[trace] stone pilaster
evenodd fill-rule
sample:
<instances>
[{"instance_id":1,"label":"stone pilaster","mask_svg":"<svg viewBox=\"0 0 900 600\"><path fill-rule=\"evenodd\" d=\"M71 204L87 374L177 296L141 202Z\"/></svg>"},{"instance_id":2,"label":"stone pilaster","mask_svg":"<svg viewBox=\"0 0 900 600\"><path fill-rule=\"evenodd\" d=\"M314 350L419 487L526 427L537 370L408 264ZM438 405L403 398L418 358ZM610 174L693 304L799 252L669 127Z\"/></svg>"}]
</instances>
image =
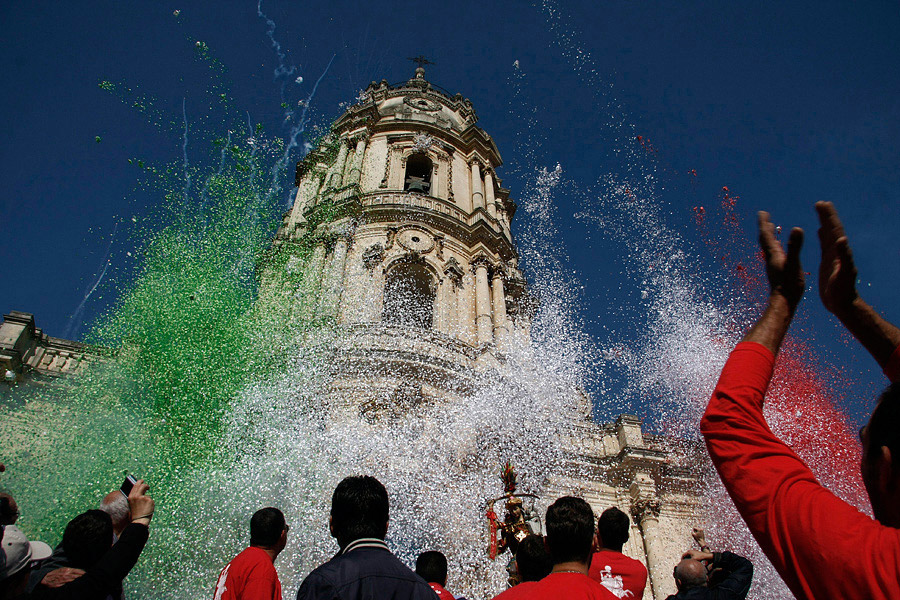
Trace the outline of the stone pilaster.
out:
<instances>
[{"instance_id":1,"label":"stone pilaster","mask_svg":"<svg viewBox=\"0 0 900 600\"><path fill-rule=\"evenodd\" d=\"M319 238L314 248L303 279L296 293L297 298L300 303L299 309L296 314L300 320L307 320L311 319L318 301L318 296L322 281L322 275L326 254L325 241Z\"/></svg>"},{"instance_id":2,"label":"stone pilaster","mask_svg":"<svg viewBox=\"0 0 900 600\"><path fill-rule=\"evenodd\" d=\"M474 263L475 284L476 316L477 343L481 344L490 344L493 340L493 326L491 304L491 294L489 282L488 271L489 264L486 259L477 259Z\"/></svg>"},{"instance_id":3,"label":"stone pilaster","mask_svg":"<svg viewBox=\"0 0 900 600\"><path fill-rule=\"evenodd\" d=\"M336 238L328 272L324 277L322 293L320 297L319 312L320 316L333 317L337 316L342 291L347 253L349 245L349 235L340 235Z\"/></svg>"},{"instance_id":4,"label":"stone pilaster","mask_svg":"<svg viewBox=\"0 0 900 600\"><path fill-rule=\"evenodd\" d=\"M326 185L326 189L339 189L342 185L342 175L346 162L349 147L347 139L341 139L339 142L339 149L337 157L329 170L328 181Z\"/></svg>"},{"instance_id":5,"label":"stone pilaster","mask_svg":"<svg viewBox=\"0 0 900 600\"><path fill-rule=\"evenodd\" d=\"M360 181L362 170L362 166L367 145L368 137L366 134L361 134L357 140L355 150L347 179L347 184L350 185L358 184Z\"/></svg>"},{"instance_id":6,"label":"stone pilaster","mask_svg":"<svg viewBox=\"0 0 900 600\"><path fill-rule=\"evenodd\" d=\"M476 160L470 162L472 189L472 199L473 211L485 208L485 204L483 188L483 184L480 172L480 163Z\"/></svg>"},{"instance_id":7,"label":"stone pilaster","mask_svg":"<svg viewBox=\"0 0 900 600\"><path fill-rule=\"evenodd\" d=\"M671 570L674 565L665 564L664 540L660 537L659 518L661 504L657 494L654 479L645 473L636 473L629 490L631 498L631 510L634 520L638 525L642 535L653 597L657 600L662 600L669 595L666 590L670 588Z\"/></svg>"},{"instance_id":8,"label":"stone pilaster","mask_svg":"<svg viewBox=\"0 0 900 600\"><path fill-rule=\"evenodd\" d=\"M505 343L508 338L509 330L506 309L506 304L503 271L499 268L495 268L493 273L492 284L493 331L494 338L497 345L500 350L505 350Z\"/></svg>"},{"instance_id":9,"label":"stone pilaster","mask_svg":"<svg viewBox=\"0 0 900 600\"><path fill-rule=\"evenodd\" d=\"M497 211L495 195L494 182L493 174L491 169L487 169L485 172L484 187L485 185L485 198L488 214L492 217L497 218Z\"/></svg>"}]
</instances>

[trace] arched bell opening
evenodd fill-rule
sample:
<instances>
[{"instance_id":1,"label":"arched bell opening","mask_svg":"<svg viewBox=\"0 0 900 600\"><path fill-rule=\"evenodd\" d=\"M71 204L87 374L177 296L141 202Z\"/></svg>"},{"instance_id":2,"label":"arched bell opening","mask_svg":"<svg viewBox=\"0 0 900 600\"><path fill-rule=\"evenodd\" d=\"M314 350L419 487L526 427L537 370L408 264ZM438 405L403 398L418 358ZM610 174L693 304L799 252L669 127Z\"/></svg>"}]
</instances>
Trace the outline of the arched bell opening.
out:
<instances>
[{"instance_id":1,"label":"arched bell opening","mask_svg":"<svg viewBox=\"0 0 900 600\"><path fill-rule=\"evenodd\" d=\"M406 170L404 178L404 190L426 194L430 194L433 166L433 162L429 157L421 153L416 153L409 156L406 163Z\"/></svg>"},{"instance_id":2,"label":"arched bell opening","mask_svg":"<svg viewBox=\"0 0 900 600\"><path fill-rule=\"evenodd\" d=\"M386 274L385 281L382 321L387 324L420 329L431 329L433 325L433 314L436 291L435 279L431 272L424 264L405 262L401 262L390 269Z\"/></svg>"}]
</instances>

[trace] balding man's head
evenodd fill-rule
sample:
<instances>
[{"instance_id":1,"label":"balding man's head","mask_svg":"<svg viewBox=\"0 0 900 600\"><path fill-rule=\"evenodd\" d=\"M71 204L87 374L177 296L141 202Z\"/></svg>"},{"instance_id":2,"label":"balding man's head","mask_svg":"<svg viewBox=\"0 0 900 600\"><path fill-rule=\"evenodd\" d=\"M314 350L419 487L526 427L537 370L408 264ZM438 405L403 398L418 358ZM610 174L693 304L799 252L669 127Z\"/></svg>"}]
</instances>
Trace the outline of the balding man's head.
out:
<instances>
[{"instance_id":1,"label":"balding man's head","mask_svg":"<svg viewBox=\"0 0 900 600\"><path fill-rule=\"evenodd\" d=\"M128 500L127 500L120 490L115 490L107 495L101 502L100 509L110 515L114 530L115 535L119 536L127 525L130 523L132 517Z\"/></svg>"},{"instance_id":2,"label":"balding man's head","mask_svg":"<svg viewBox=\"0 0 900 600\"><path fill-rule=\"evenodd\" d=\"M708 578L706 567L700 561L693 559L687 558L680 561L674 570L674 576L678 590L707 586Z\"/></svg>"}]
</instances>

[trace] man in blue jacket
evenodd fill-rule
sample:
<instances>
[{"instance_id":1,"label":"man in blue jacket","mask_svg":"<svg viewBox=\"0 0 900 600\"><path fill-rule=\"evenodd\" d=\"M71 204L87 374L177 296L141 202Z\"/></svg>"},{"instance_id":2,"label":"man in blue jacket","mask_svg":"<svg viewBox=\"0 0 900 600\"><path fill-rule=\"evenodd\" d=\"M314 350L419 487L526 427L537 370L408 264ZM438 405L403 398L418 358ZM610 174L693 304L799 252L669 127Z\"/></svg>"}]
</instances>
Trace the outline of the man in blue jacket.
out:
<instances>
[{"instance_id":1,"label":"man in blue jacket","mask_svg":"<svg viewBox=\"0 0 900 600\"><path fill-rule=\"evenodd\" d=\"M435 600L435 593L428 584L393 555L384 542L388 524L388 496L385 487L372 476L353 476L341 481L334 492L329 523L331 534L337 541L341 551L330 560L317 568L305 578L298 591L297 600L361 600L367 598L425 600Z\"/></svg>"}]
</instances>

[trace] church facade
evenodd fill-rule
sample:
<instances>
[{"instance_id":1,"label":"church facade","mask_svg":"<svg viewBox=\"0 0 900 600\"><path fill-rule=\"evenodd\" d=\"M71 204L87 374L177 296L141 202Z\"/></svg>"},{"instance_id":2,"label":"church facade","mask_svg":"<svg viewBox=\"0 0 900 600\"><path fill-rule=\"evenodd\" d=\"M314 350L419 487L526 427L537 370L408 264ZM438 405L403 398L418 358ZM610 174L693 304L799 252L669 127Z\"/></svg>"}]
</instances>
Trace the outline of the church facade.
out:
<instances>
[{"instance_id":1,"label":"church facade","mask_svg":"<svg viewBox=\"0 0 900 600\"><path fill-rule=\"evenodd\" d=\"M397 85L374 81L297 166L295 204L284 216L262 270L259 297L261 310L281 311L275 318L306 323L326 322L347 331L335 355L337 376L328 391L339 410L352 410L373 421L385 415L412 410L420 403L449 402L473 393L483 373L503 373L510 348L530 344L530 322L537 304L520 269L511 231L516 205L496 174L503 161L491 136L476 125L477 117L469 99L444 92L427 81L420 67L411 80ZM575 494L589 500L596 513L615 505L633 517L632 534L624 552L646 563L651 577L643 598L660 600L675 591L671 570L691 542L690 531L702 509L697 465L704 462L696 445L644 433L639 418L623 414L612 424L593 423L589 397L575 389L584 409L573 415L567 468L547 482L547 497ZM75 373L100 356L80 344L45 336L26 312L6 315L0 330L0 365L7 382Z\"/></svg>"}]
</instances>

